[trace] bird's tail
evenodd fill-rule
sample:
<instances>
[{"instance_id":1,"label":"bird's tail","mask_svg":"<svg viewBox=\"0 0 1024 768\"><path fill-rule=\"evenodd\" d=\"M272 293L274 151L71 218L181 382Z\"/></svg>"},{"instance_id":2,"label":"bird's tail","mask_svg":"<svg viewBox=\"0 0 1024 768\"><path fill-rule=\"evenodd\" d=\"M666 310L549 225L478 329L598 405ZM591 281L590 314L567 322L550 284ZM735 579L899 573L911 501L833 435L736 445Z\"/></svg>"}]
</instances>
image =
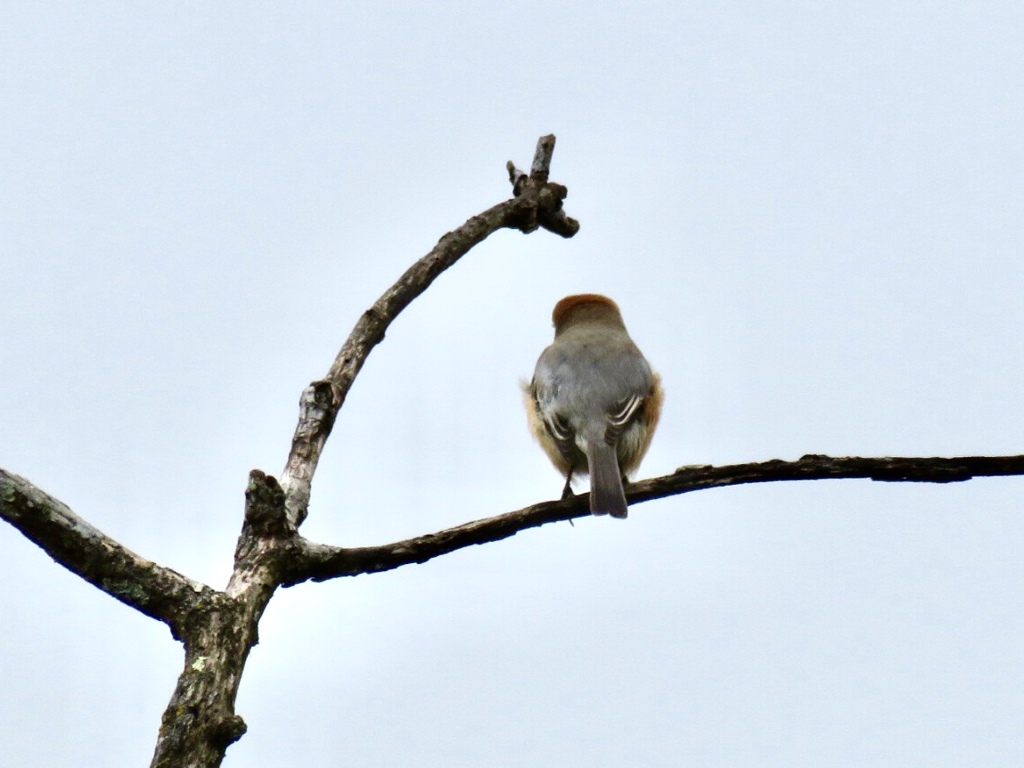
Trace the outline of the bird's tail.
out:
<instances>
[{"instance_id":1,"label":"bird's tail","mask_svg":"<svg viewBox=\"0 0 1024 768\"><path fill-rule=\"evenodd\" d=\"M614 517L627 518L627 506L615 447L600 439L592 441L588 444L587 455L591 480L590 507L592 513L596 515L609 513Z\"/></svg>"}]
</instances>

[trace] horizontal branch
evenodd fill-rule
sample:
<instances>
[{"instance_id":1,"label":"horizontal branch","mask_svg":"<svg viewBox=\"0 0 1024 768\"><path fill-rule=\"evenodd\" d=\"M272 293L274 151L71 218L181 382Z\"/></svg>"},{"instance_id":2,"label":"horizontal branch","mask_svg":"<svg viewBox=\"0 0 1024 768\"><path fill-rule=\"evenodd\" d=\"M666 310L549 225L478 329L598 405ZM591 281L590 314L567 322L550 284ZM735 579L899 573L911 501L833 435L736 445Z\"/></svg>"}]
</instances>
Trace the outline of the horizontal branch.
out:
<instances>
[{"instance_id":1,"label":"horizontal branch","mask_svg":"<svg viewBox=\"0 0 1024 768\"><path fill-rule=\"evenodd\" d=\"M975 477L987 477L1024 475L1024 455L993 457L976 456L966 457L884 457L874 458L852 457L833 457L808 453L796 461L771 460L763 462L714 467L709 465L680 467L672 474L632 484L627 495L630 502L641 502L708 488L777 481L843 479L869 479L873 481L943 483L967 481Z\"/></svg>"},{"instance_id":2,"label":"horizontal branch","mask_svg":"<svg viewBox=\"0 0 1024 768\"><path fill-rule=\"evenodd\" d=\"M947 483L970 480L975 477L1024 475L1024 456L939 458L859 457L834 458L821 455L807 455L796 461L775 460L725 466L686 466L669 475L629 484L627 491L628 503L635 504L704 489L746 484L796 480L869 479L878 481ZM564 500L540 503L515 511L465 524L438 532L380 546L348 548L317 544L296 536L283 583L286 587L309 580L321 581L394 569L406 565L424 562L465 547L505 539L530 528L589 515L587 494Z\"/></svg>"},{"instance_id":3,"label":"horizontal branch","mask_svg":"<svg viewBox=\"0 0 1024 768\"><path fill-rule=\"evenodd\" d=\"M191 580L173 570L156 564L139 556L82 519L63 503L47 494L22 477L0 469L0 516L41 548L60 565L122 602L146 615L168 623L174 637L181 640L181 629L186 613L199 594L215 592L205 585Z\"/></svg>"}]
</instances>

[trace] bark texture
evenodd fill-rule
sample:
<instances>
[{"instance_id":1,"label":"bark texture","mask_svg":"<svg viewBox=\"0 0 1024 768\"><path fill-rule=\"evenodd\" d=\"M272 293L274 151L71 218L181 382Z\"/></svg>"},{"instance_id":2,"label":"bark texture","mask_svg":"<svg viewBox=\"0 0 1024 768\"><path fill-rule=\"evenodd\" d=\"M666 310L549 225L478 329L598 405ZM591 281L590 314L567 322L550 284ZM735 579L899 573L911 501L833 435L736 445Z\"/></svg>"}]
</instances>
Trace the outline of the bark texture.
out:
<instances>
[{"instance_id":1,"label":"bark texture","mask_svg":"<svg viewBox=\"0 0 1024 768\"><path fill-rule=\"evenodd\" d=\"M849 479L868 479L876 481L944 483L965 481L977 477L1024 475L1024 455L997 457L913 458L891 457L874 458L846 457L837 458L812 454L795 461L774 460L716 467L710 465L681 467L672 474L628 484L626 491L627 501L631 505L705 489L755 483L802 480ZM288 561L283 586L289 586L309 580L317 581L389 570L415 563L421 563L462 548L501 540L531 528L590 515L588 493L567 499L545 502L426 535L375 547L345 548L313 543L299 537L293 542L296 552Z\"/></svg>"},{"instance_id":2,"label":"bark texture","mask_svg":"<svg viewBox=\"0 0 1024 768\"><path fill-rule=\"evenodd\" d=\"M244 734L246 726L234 710L235 698L248 653L258 640L258 624L268 602L291 568L287 563L305 556L297 530L307 516L312 481L325 443L348 392L372 349L383 340L390 323L444 271L454 264L474 246L499 229L514 228L527 232L543 227L568 237L579 227L561 211L566 188L547 182L555 136L540 138L530 175L514 172L513 197L492 207L442 237L434 248L410 267L360 318L323 380L312 382L301 395L299 417L281 482L257 470L251 471L246 496L245 520L236 548L234 570L224 593L212 593L194 606L179 634L185 645L185 666L162 720L153 766L201 768L220 765L227 747Z\"/></svg>"},{"instance_id":3,"label":"bark texture","mask_svg":"<svg viewBox=\"0 0 1024 768\"><path fill-rule=\"evenodd\" d=\"M249 653L258 640L258 624L277 587L377 572L426 561L464 547L501 540L527 529L589 514L587 495L544 503L399 542L373 547L346 548L307 541L297 532L308 513L310 491L320 454L351 386L373 348L382 341L391 322L441 274L477 244L499 229L512 228L528 233L540 228L571 238L580 226L562 210L567 188L548 180L555 136L540 138L529 174L507 163L513 197L492 207L445 235L361 316L324 378L314 382L302 393L298 423L280 482L258 470L252 470L246 490L244 519L235 552L233 573L221 592L135 554L76 515L68 507L20 477L0 469L0 516L48 553L58 563L132 608L165 623L186 650L184 667L162 719L152 765L161 768L212 768L221 764L228 746L245 734L246 724L235 712L236 695ZM626 490L630 504L715 487L772 481L853 478L900 482L957 482L979 476L1024 475L1024 456L937 458L834 458L810 454L797 461L772 461L721 467L703 466L682 467L672 474L632 484Z\"/></svg>"},{"instance_id":4,"label":"bark texture","mask_svg":"<svg viewBox=\"0 0 1024 768\"><path fill-rule=\"evenodd\" d=\"M178 573L139 556L81 518L63 503L47 494L21 477L0 468L0 516L46 552L59 564L113 597L144 614L167 624L176 639L183 639L182 628L195 601L212 595L215 591Z\"/></svg>"}]
</instances>

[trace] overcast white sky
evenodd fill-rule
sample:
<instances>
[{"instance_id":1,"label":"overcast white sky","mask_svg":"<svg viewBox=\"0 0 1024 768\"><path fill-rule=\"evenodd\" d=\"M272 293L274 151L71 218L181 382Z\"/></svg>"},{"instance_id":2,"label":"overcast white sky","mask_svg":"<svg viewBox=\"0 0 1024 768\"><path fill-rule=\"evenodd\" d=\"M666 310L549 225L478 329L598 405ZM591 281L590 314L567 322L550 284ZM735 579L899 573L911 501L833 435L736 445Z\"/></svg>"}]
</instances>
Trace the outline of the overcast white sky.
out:
<instances>
[{"instance_id":1,"label":"overcast white sky","mask_svg":"<svg viewBox=\"0 0 1024 768\"><path fill-rule=\"evenodd\" d=\"M358 315L443 233L509 195L504 161L528 164L538 135L557 133L552 178L569 186L568 210L583 226L575 240L502 231L476 249L398 320L354 387L321 462L305 536L340 545L383 543L556 497L562 483L526 430L517 386L550 338L550 307L566 293L601 291L618 300L632 334L666 382L665 414L641 477L691 463L729 463L804 455L944 455L1024 452L1024 142L1024 6L1019 2L889 3L286 3L3 3L0 48L0 466L24 476L136 551L220 589L227 581L249 468L281 471L304 385L323 375ZM627 522L603 518L544 528L396 572L280 591L268 609L237 702L251 731L227 753L230 768L430 766L1018 766L1024 764L1024 479L980 480L946 487L856 481L778 484L705 492L634 506ZM0 527L0 762L16 767L146 765L183 656L166 628L85 585L6 525Z\"/></svg>"}]
</instances>

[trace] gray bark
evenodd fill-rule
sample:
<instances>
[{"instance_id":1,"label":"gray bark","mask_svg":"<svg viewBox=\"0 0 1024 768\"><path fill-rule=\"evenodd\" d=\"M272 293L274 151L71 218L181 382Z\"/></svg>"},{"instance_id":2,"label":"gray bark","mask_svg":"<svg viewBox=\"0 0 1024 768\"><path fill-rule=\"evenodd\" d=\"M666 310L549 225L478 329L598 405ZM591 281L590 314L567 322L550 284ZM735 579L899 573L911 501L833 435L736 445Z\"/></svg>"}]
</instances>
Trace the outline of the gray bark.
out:
<instances>
[{"instance_id":1,"label":"gray bark","mask_svg":"<svg viewBox=\"0 0 1024 768\"><path fill-rule=\"evenodd\" d=\"M508 163L513 197L481 213L444 236L362 315L323 380L314 382L302 393L298 423L280 482L257 469L250 472L242 527L235 552L233 573L222 592L138 556L77 516L68 507L20 477L0 469L0 515L67 569L134 609L165 623L185 648L184 666L162 719L152 765L162 768L212 768L221 764L227 747L245 734L245 722L235 712L236 695L248 655L258 640L258 626L264 610L278 587L387 570L429 560L467 546L498 541L526 529L590 514L586 495L548 502L410 539L376 547L345 548L307 541L297 531L307 516L311 485L322 450L345 398L365 361L399 313L474 246L499 229L514 228L527 233L542 228L570 238L580 226L561 209L567 188L548 181L554 136L540 138L529 175ZM982 476L1024 475L1024 456L940 458L838 458L808 455L795 462L776 461L720 467L683 467L670 475L630 484L626 493L630 504L708 488L771 481L852 478L893 481L946 483Z\"/></svg>"}]
</instances>

